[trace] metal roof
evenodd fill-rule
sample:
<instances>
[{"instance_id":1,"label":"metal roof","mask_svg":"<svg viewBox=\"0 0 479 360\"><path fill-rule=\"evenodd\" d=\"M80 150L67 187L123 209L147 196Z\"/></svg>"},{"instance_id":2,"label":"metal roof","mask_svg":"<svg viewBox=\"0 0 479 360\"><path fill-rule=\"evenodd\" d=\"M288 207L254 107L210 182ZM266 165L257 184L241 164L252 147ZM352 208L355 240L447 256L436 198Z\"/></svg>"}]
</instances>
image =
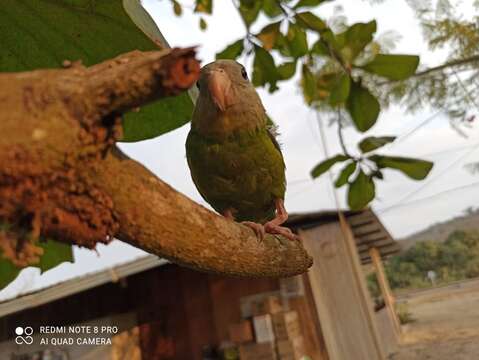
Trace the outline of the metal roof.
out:
<instances>
[{"instance_id":1,"label":"metal roof","mask_svg":"<svg viewBox=\"0 0 479 360\"><path fill-rule=\"evenodd\" d=\"M359 211L342 211L354 235L360 259L362 264L367 264L371 262L369 251L370 248L375 247L379 250L382 258L386 258L392 255L397 254L401 251L400 245L392 237L373 211L370 209ZM338 221L338 211L322 211L318 212L291 215L286 225L294 230L312 228L326 223Z\"/></svg>"},{"instance_id":2,"label":"metal roof","mask_svg":"<svg viewBox=\"0 0 479 360\"><path fill-rule=\"evenodd\" d=\"M148 255L138 259L94 273L78 277L44 288L28 293L19 295L17 297L0 302L0 318L4 316L48 303L110 282L115 282L122 278L168 263L168 262L153 255Z\"/></svg>"}]
</instances>

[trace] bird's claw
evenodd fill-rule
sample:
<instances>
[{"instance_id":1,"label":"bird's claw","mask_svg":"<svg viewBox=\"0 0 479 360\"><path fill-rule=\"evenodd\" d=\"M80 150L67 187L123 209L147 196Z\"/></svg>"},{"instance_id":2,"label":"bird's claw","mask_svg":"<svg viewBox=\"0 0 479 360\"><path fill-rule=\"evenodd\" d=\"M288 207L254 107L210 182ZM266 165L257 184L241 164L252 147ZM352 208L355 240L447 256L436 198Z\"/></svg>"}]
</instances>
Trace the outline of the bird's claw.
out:
<instances>
[{"instance_id":1,"label":"bird's claw","mask_svg":"<svg viewBox=\"0 0 479 360\"><path fill-rule=\"evenodd\" d=\"M280 235L292 241L300 241L300 237L292 232L289 228L276 225L268 223L267 222L264 226L265 233L276 234Z\"/></svg>"},{"instance_id":2,"label":"bird's claw","mask_svg":"<svg viewBox=\"0 0 479 360\"><path fill-rule=\"evenodd\" d=\"M245 221L240 223L252 229L258 238L262 241L267 233L274 235L280 235L287 239L291 241L300 241L300 237L292 232L289 228L280 226L270 222L263 225L262 224L250 221Z\"/></svg>"},{"instance_id":3,"label":"bird's claw","mask_svg":"<svg viewBox=\"0 0 479 360\"><path fill-rule=\"evenodd\" d=\"M245 221L240 223L250 228L254 231L256 235L261 241L264 239L265 235L265 229L263 225L261 224L249 221Z\"/></svg>"}]
</instances>

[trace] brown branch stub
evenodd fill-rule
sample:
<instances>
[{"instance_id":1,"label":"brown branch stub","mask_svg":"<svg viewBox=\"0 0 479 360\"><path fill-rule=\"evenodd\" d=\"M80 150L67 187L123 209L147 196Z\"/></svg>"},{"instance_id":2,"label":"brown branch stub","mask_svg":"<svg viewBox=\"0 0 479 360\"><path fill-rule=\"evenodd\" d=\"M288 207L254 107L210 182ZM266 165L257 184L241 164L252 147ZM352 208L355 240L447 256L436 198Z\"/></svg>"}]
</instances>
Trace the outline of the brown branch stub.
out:
<instances>
[{"instance_id":1,"label":"brown branch stub","mask_svg":"<svg viewBox=\"0 0 479 360\"><path fill-rule=\"evenodd\" d=\"M311 259L299 243L282 241L270 236L260 243L250 229L229 221L198 205L174 190L138 163L121 155L113 146L120 113L162 97L175 95L193 85L199 75L199 64L194 58L194 48L144 52L133 52L88 68L76 63L66 69L0 74L0 171L0 220L12 224L8 242L0 237L5 253L12 249L11 234L17 234L17 245L20 239L15 230L27 229L33 239L44 236L93 248L99 242L107 242L114 236L157 255L199 270L242 276L290 276L304 272L311 264ZM25 255L12 254L20 261L34 261L36 254L31 248L22 246Z\"/></svg>"},{"instance_id":2,"label":"brown branch stub","mask_svg":"<svg viewBox=\"0 0 479 360\"><path fill-rule=\"evenodd\" d=\"M195 48L188 48L184 49L174 48L175 49L152 52L144 52L136 51L122 55L109 62L93 66L87 69L85 75L87 79L87 91L96 96L87 98L94 103L88 105L94 115L102 117L111 113L121 113L163 97L175 96L191 87L198 78L200 69L199 63L195 58Z\"/></svg>"}]
</instances>

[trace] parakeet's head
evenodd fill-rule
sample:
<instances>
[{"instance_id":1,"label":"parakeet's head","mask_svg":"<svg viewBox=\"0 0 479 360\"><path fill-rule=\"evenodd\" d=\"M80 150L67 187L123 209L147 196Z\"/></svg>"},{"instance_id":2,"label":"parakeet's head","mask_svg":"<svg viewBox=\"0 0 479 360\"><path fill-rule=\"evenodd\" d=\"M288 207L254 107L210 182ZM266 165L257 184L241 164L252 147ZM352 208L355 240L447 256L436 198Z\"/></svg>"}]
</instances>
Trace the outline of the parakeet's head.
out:
<instances>
[{"instance_id":1,"label":"parakeet's head","mask_svg":"<svg viewBox=\"0 0 479 360\"><path fill-rule=\"evenodd\" d=\"M258 95L253 85L249 80L244 66L233 60L218 60L204 66L201 70L199 79L197 83L199 90L199 96L197 100L193 117L193 122L197 128L199 127L205 132L229 132L237 129L244 128L254 127L265 121L265 111Z\"/></svg>"},{"instance_id":2,"label":"parakeet's head","mask_svg":"<svg viewBox=\"0 0 479 360\"><path fill-rule=\"evenodd\" d=\"M212 105L216 107L218 111L223 112L229 107L240 102L242 96L249 93L257 93L249 80L244 66L233 60L218 60L204 66L201 70L200 76L197 83L202 101L210 101Z\"/></svg>"}]
</instances>

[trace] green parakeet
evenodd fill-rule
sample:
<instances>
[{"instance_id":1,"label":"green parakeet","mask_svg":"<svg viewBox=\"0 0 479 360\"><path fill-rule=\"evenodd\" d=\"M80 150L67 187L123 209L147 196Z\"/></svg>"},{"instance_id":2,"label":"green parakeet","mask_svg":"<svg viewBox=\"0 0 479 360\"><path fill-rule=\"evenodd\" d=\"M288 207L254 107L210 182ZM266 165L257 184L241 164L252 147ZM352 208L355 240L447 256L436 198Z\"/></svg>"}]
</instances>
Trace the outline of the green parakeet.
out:
<instances>
[{"instance_id":1,"label":"green parakeet","mask_svg":"<svg viewBox=\"0 0 479 360\"><path fill-rule=\"evenodd\" d=\"M244 66L232 60L219 60L202 67L198 82L199 94L194 111L190 130L186 143L186 154L193 181L203 198L217 211L229 219L240 221L253 229L261 239L265 233L280 234L290 239L298 238L289 229L279 226L287 220L288 215L284 207L284 197L286 188L284 160L279 146L275 138L268 129L266 113L258 94L249 80Z\"/></svg>"}]
</instances>

